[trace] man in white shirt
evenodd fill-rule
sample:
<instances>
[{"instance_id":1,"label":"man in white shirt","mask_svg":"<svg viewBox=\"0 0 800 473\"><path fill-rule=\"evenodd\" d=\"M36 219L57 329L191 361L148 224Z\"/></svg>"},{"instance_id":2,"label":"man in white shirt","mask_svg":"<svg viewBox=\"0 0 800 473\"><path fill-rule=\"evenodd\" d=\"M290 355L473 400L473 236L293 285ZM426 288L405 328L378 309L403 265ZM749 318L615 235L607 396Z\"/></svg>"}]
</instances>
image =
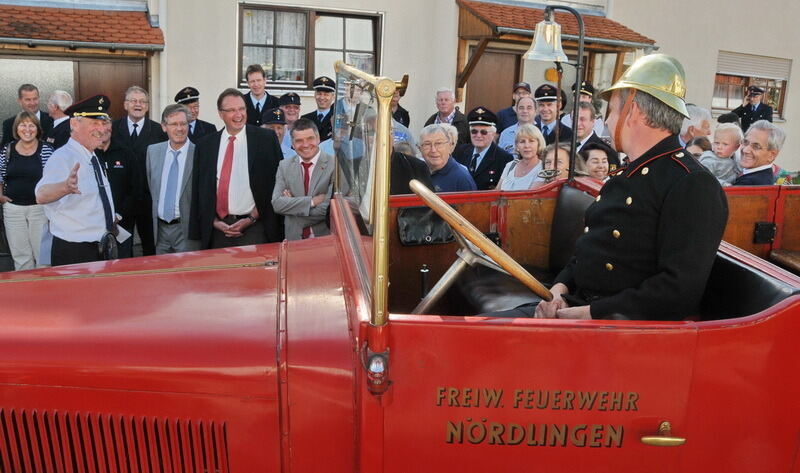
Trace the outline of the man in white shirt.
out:
<instances>
[{"instance_id":1,"label":"man in white shirt","mask_svg":"<svg viewBox=\"0 0 800 473\"><path fill-rule=\"evenodd\" d=\"M192 113L185 105L175 104L166 107L162 114L161 125L169 140L148 146L146 166L147 180L152 198L153 231L155 243L156 254L180 252L199 248L196 241L187 239L191 199L191 179L194 157L194 145L188 138L189 123Z\"/></svg>"},{"instance_id":2,"label":"man in white shirt","mask_svg":"<svg viewBox=\"0 0 800 473\"><path fill-rule=\"evenodd\" d=\"M66 112L70 115L71 139L64 146L55 151L43 170L43 176L36 186L37 204L43 204L53 237L51 262L53 266L110 259L116 255L102 252L101 243L106 244L118 233L112 195L106 172L94 152L100 146L107 131L109 99L101 94L71 106Z\"/></svg>"},{"instance_id":3,"label":"man in white shirt","mask_svg":"<svg viewBox=\"0 0 800 473\"><path fill-rule=\"evenodd\" d=\"M325 219L330 200L335 166L333 157L319 150L320 139L319 132L314 122L304 117L296 121L291 133L293 146L297 155L280 163L272 196L272 204L276 212L285 216L285 233L288 240L303 239L330 234Z\"/></svg>"},{"instance_id":4,"label":"man in white shirt","mask_svg":"<svg viewBox=\"0 0 800 473\"><path fill-rule=\"evenodd\" d=\"M772 165L777 157L785 141L786 133L780 128L765 120L758 120L749 127L742 144L740 164L743 169L743 174L734 181L733 185L772 185L775 181Z\"/></svg>"}]
</instances>

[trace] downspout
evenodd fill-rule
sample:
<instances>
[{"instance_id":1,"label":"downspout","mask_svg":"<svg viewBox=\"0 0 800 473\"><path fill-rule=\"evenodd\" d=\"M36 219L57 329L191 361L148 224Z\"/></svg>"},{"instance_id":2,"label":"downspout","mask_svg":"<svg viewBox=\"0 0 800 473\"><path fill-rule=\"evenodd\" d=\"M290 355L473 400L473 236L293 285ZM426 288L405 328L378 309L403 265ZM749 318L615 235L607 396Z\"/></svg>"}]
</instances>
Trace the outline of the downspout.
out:
<instances>
[{"instance_id":1,"label":"downspout","mask_svg":"<svg viewBox=\"0 0 800 473\"><path fill-rule=\"evenodd\" d=\"M167 37L169 30L167 26L167 0L151 0L157 3L159 15L158 20L163 32L165 47L159 54L159 100L158 107L151 107L151 113L155 110L163 110L163 104L169 103L167 77L167 60L168 42ZM160 122L160 117L156 117L155 121Z\"/></svg>"}]
</instances>

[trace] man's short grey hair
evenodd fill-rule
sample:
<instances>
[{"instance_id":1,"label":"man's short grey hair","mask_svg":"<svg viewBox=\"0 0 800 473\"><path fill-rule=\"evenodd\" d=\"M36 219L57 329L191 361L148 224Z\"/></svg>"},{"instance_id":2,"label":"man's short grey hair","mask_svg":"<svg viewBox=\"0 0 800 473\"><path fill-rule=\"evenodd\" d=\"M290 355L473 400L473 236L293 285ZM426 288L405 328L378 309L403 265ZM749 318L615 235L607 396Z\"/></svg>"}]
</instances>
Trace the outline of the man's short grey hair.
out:
<instances>
[{"instance_id":1,"label":"man's short grey hair","mask_svg":"<svg viewBox=\"0 0 800 473\"><path fill-rule=\"evenodd\" d=\"M145 95L149 102L150 97L148 91L143 88L139 86L135 85L128 88L125 93L125 100L127 100L131 94L136 93L140 93Z\"/></svg>"},{"instance_id":2,"label":"man's short grey hair","mask_svg":"<svg viewBox=\"0 0 800 473\"><path fill-rule=\"evenodd\" d=\"M687 110L689 114L690 118L684 118L681 126L680 135L684 135L687 133L690 126L694 126L696 128L701 128L704 121L705 122L711 123L712 119L711 113L707 109L694 105L687 105Z\"/></svg>"},{"instance_id":3,"label":"man's short grey hair","mask_svg":"<svg viewBox=\"0 0 800 473\"><path fill-rule=\"evenodd\" d=\"M720 133L726 133L733 134L740 144L744 137L742 130L740 126L734 123L720 123L716 128L714 132L714 136Z\"/></svg>"},{"instance_id":4,"label":"man's short grey hair","mask_svg":"<svg viewBox=\"0 0 800 473\"><path fill-rule=\"evenodd\" d=\"M458 138L458 130L453 126L448 124L441 123L437 124L431 124L426 126L420 131L419 142L422 143L426 137L435 134L440 133L450 140L450 143L456 143Z\"/></svg>"},{"instance_id":5,"label":"man's short grey hair","mask_svg":"<svg viewBox=\"0 0 800 473\"><path fill-rule=\"evenodd\" d=\"M161 123L165 125L167 124L167 119L171 116L177 113L184 113L186 117L187 123L191 118L191 111L185 105L181 104L171 104L166 106L162 113L161 119Z\"/></svg>"},{"instance_id":6,"label":"man's short grey hair","mask_svg":"<svg viewBox=\"0 0 800 473\"><path fill-rule=\"evenodd\" d=\"M592 118L595 118L596 112L594 106L589 102L578 102L578 106L579 110L589 110L591 113Z\"/></svg>"},{"instance_id":7,"label":"man's short grey hair","mask_svg":"<svg viewBox=\"0 0 800 473\"><path fill-rule=\"evenodd\" d=\"M785 132L781 128L766 120L759 120L750 125L747 132L748 134L753 130L761 130L769 132L768 145L768 149L780 152L784 144L786 136Z\"/></svg>"},{"instance_id":8,"label":"man's short grey hair","mask_svg":"<svg viewBox=\"0 0 800 473\"><path fill-rule=\"evenodd\" d=\"M633 101L643 113L647 120L646 125L652 128L661 129L668 131L672 134L679 134L680 132L684 116L680 113L654 97L642 91L637 91ZM618 95L620 100L619 106L622 107L630 94L631 89L619 89Z\"/></svg>"},{"instance_id":9,"label":"man's short grey hair","mask_svg":"<svg viewBox=\"0 0 800 473\"><path fill-rule=\"evenodd\" d=\"M453 100L455 100L455 94L454 90L448 87L441 87L436 90L435 94L435 98L438 98L438 95L444 93L449 93Z\"/></svg>"},{"instance_id":10,"label":"man's short grey hair","mask_svg":"<svg viewBox=\"0 0 800 473\"><path fill-rule=\"evenodd\" d=\"M65 91L61 90L55 90L50 96L47 103L56 107L63 112L73 104L73 99L69 93Z\"/></svg>"}]
</instances>

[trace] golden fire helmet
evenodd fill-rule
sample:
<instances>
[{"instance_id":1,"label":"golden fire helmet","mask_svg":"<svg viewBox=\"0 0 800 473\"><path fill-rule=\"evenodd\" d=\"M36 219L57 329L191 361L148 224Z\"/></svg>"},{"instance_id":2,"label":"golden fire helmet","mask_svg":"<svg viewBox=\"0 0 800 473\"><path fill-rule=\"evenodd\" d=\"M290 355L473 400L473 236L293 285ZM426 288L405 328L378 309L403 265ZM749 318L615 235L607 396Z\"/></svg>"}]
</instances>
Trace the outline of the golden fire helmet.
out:
<instances>
[{"instance_id":1,"label":"golden fire helmet","mask_svg":"<svg viewBox=\"0 0 800 473\"><path fill-rule=\"evenodd\" d=\"M688 118L689 117L685 102L685 73L681 64L673 57L663 54L652 54L641 57L631 65L617 82L599 95L608 101L613 91L626 88L631 88L639 90L652 96Z\"/></svg>"}]
</instances>

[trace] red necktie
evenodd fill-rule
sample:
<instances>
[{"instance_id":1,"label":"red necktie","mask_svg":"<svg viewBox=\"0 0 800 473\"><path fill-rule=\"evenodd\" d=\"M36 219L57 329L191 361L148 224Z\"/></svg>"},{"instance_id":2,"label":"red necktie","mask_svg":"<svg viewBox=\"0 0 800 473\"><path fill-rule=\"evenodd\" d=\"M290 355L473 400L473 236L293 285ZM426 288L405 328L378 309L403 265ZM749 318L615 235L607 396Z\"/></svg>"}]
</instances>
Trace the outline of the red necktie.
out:
<instances>
[{"instance_id":1,"label":"red necktie","mask_svg":"<svg viewBox=\"0 0 800 473\"><path fill-rule=\"evenodd\" d=\"M304 169L303 184L304 182L304 192L307 196L309 191L310 177L310 167L314 164L310 162L300 162ZM311 230L309 226L302 229L302 238L305 239L309 238L311 234Z\"/></svg>"},{"instance_id":2,"label":"red necktie","mask_svg":"<svg viewBox=\"0 0 800 473\"><path fill-rule=\"evenodd\" d=\"M229 136L221 170L217 193L216 213L221 220L229 214L229 190L232 167L235 136Z\"/></svg>"}]
</instances>

